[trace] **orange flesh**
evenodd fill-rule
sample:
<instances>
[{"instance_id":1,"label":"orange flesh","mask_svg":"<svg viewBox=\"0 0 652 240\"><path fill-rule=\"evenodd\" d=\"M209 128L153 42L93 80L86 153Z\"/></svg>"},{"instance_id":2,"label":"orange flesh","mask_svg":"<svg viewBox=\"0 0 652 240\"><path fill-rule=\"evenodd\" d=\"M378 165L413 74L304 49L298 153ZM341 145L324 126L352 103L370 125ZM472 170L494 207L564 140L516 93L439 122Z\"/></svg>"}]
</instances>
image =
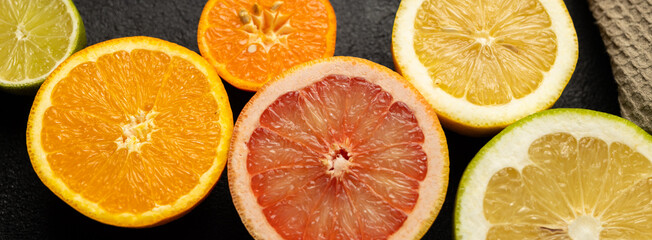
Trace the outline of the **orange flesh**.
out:
<instances>
[{"instance_id":1,"label":"orange flesh","mask_svg":"<svg viewBox=\"0 0 652 240\"><path fill-rule=\"evenodd\" d=\"M427 173L427 158L422 148L424 136L411 109L404 102L396 101L380 87L361 78L351 78L340 75L331 75L303 89L287 93L281 96L264 111L260 118L260 125L252 134L248 142L247 170L251 176L251 186L267 220L282 237L289 239L382 239L397 231L413 209L419 196L418 190Z\"/></svg>"},{"instance_id":2,"label":"orange flesh","mask_svg":"<svg viewBox=\"0 0 652 240\"><path fill-rule=\"evenodd\" d=\"M111 213L142 213L161 205L171 204L194 188L202 174L211 167L216 156L216 148L219 143L218 106L211 92L208 78L188 61L177 57L173 57L161 52L137 49L130 52L120 51L102 56L95 62L85 62L72 69L69 74L56 85L51 96L52 106L45 111L41 138L52 172L72 190Z\"/></svg>"},{"instance_id":3,"label":"orange flesh","mask_svg":"<svg viewBox=\"0 0 652 240\"><path fill-rule=\"evenodd\" d=\"M464 98L475 105L496 105L508 103L513 99L522 98L536 90L543 79L543 72L548 72L555 61L557 49L556 35L551 29L550 17L538 0L481 1L477 0L425 0L419 9L415 23L414 48L421 62L427 67L434 86L457 98Z\"/></svg>"},{"instance_id":4,"label":"orange flesh","mask_svg":"<svg viewBox=\"0 0 652 240\"><path fill-rule=\"evenodd\" d=\"M556 133L544 136L535 141L529 148L529 158L534 164L526 166L520 171L511 167L502 169L493 176L488 184L484 199L484 217L493 225L487 234L487 239L572 239L597 239L578 237L581 233L573 232L573 225L582 225L589 228L594 227L597 233L593 236L602 239L652 239L652 217L652 163L646 158L627 145L617 142L609 144L599 138L589 137L578 139L566 133Z\"/></svg>"},{"instance_id":5,"label":"orange flesh","mask_svg":"<svg viewBox=\"0 0 652 240\"><path fill-rule=\"evenodd\" d=\"M272 0L255 1L260 7L260 14L254 14L254 4L249 1L218 1L208 13L208 19L209 25L203 37L209 48L210 54L215 61L224 66L229 73L242 81L248 81L262 84L282 72L297 64L322 57L326 54L328 42L335 40L328 37L329 25L330 21L326 4L322 1L286 0L276 10L272 9L276 1ZM240 16L240 11L246 11L250 21L245 25ZM231 80L224 76L225 80Z\"/></svg>"}]
</instances>

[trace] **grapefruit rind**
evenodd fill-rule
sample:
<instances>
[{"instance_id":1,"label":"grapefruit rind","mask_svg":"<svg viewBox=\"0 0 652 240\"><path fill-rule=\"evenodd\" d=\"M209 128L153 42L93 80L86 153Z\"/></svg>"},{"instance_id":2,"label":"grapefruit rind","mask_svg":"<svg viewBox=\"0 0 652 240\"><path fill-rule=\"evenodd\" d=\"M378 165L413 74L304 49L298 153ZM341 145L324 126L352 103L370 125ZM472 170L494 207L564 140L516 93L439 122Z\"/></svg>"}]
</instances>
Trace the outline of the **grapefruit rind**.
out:
<instances>
[{"instance_id":1,"label":"grapefruit rind","mask_svg":"<svg viewBox=\"0 0 652 240\"><path fill-rule=\"evenodd\" d=\"M251 188L251 180L247 172L246 162L248 151L246 143L252 133L259 125L259 119L264 110L281 95L287 92L304 88L332 74L339 74L354 77L362 77L374 84L378 85L393 96L395 100L399 100L411 107L425 136L423 149L428 157L428 170L426 178L420 183L419 198L412 212L398 231L391 235L389 239L418 239L425 234L434 221L444 201L448 183L449 165L448 151L445 137L435 113L413 87L398 74L382 66L367 60L351 57L332 57L312 61L298 65L278 76L260 89L245 106L236 123L229 153L229 164L228 169L229 185L233 201L244 225L255 239L282 239L281 235L268 223L258 204ZM387 81L383 79L393 79L397 81Z\"/></svg>"},{"instance_id":2,"label":"grapefruit rind","mask_svg":"<svg viewBox=\"0 0 652 240\"><path fill-rule=\"evenodd\" d=\"M181 216L189 211L207 195L219 178L225 166L229 141L232 131L233 117L226 92L215 70L199 55L179 45L155 38L140 36L109 40L89 47L74 54L56 68L43 84L36 95L28 120L26 138L30 158L35 171L43 183L56 195L82 214L103 223L116 226L137 228L154 226L164 224ZM49 164L41 141L42 121L45 112L52 104L50 97L57 83L68 75L71 70L81 63L89 61L95 61L101 56L118 51L128 51L140 49L164 52L170 56L178 57L189 61L206 76L210 83L212 92L220 110L219 115L220 137L216 156L211 167L200 177L199 182L189 193L176 200L173 204L159 206L147 212L140 214L123 213L117 214L110 213L103 209L97 204L72 191L62 180L55 176Z\"/></svg>"},{"instance_id":3,"label":"grapefruit rind","mask_svg":"<svg viewBox=\"0 0 652 240\"><path fill-rule=\"evenodd\" d=\"M562 0L539 0L550 16L553 31L557 34L558 38L557 42L558 46L555 62L549 71L543 73L544 79L537 89L525 97L518 99L513 99L509 104L489 106L479 106L471 103L462 98L455 98L441 89L433 87L427 68L420 62L414 48L414 25L417 13L421 5L425 0L403 0L399 6L394 23L392 37L392 51L396 70L415 86L436 110L444 127L469 136L480 136L494 134L516 121L533 113L550 108L560 96L563 90L570 79L575 68L579 54L577 37L572 20Z\"/></svg>"},{"instance_id":4,"label":"grapefruit rind","mask_svg":"<svg viewBox=\"0 0 652 240\"><path fill-rule=\"evenodd\" d=\"M526 166L534 163L528 160L528 145L545 134L561 132L570 134L577 139L584 137L593 137L601 139L609 144L613 142L622 142L649 159L652 159L652 136L628 120L610 114L584 109L551 109L527 117L509 126L489 141L470 162L465 171L460 182L456 198L454 227L456 239L486 239L486 234L491 225L484 216L483 209L483 202L485 190L490 179L497 171L507 167L512 167L520 171Z\"/></svg>"}]
</instances>

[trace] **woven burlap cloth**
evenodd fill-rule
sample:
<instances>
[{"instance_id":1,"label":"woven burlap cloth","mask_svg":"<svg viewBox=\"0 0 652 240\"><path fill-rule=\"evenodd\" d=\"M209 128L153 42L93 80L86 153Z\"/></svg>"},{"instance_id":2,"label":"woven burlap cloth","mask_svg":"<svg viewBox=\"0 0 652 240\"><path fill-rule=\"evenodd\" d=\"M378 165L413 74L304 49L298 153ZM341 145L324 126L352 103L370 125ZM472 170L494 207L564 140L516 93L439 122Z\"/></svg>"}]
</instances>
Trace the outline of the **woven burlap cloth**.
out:
<instances>
[{"instance_id":1,"label":"woven burlap cloth","mask_svg":"<svg viewBox=\"0 0 652 240\"><path fill-rule=\"evenodd\" d=\"M619 100L622 116L632 121L648 132L652 134L652 0L588 0L592 12L600 28L601 34L611 61L612 68L618 87Z\"/></svg>"}]
</instances>

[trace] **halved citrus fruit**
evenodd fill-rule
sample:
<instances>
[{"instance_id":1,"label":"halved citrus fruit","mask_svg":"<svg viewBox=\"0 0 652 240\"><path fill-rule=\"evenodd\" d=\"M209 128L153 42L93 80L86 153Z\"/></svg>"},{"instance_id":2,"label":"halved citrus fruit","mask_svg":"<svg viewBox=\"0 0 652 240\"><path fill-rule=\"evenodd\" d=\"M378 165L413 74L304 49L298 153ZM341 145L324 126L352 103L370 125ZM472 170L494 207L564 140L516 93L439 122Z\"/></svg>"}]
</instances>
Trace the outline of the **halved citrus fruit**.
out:
<instances>
[{"instance_id":1,"label":"halved citrus fruit","mask_svg":"<svg viewBox=\"0 0 652 240\"><path fill-rule=\"evenodd\" d=\"M465 135L485 135L494 133L519 119L552 106L559 97L572 75L578 56L577 38L572 21L562 0L521 0L499 1L459 0L402 0L396 16L392 39L393 55L397 69L411 82L415 85L436 110L444 126Z\"/></svg>"},{"instance_id":2,"label":"halved citrus fruit","mask_svg":"<svg viewBox=\"0 0 652 240\"><path fill-rule=\"evenodd\" d=\"M34 169L44 184L68 204L85 215L106 224L129 227L144 227L165 223L188 211L206 196L219 177L224 167L233 125L232 115L226 92L215 70L199 55L178 45L158 39L146 37L130 37L106 41L87 48L75 54L59 66L47 79L37 94L29 118L27 130L27 146Z\"/></svg>"},{"instance_id":3,"label":"halved citrus fruit","mask_svg":"<svg viewBox=\"0 0 652 240\"><path fill-rule=\"evenodd\" d=\"M235 206L250 233L258 239L416 239L425 233L436 217L444 200L448 179L448 155L445 137L435 113L415 90L398 74L384 67L363 59L347 57L334 57L309 62L293 68L263 87L247 104L238 118L229 152L229 184Z\"/></svg>"},{"instance_id":4,"label":"halved citrus fruit","mask_svg":"<svg viewBox=\"0 0 652 240\"><path fill-rule=\"evenodd\" d=\"M57 66L73 53L84 47L86 43L86 37L82 20L71 0L32 0L26 1L0 0L0 50L0 89L13 93L33 95L44 80Z\"/></svg>"},{"instance_id":5,"label":"halved citrus fruit","mask_svg":"<svg viewBox=\"0 0 652 240\"><path fill-rule=\"evenodd\" d=\"M232 85L242 90L257 91L263 84L292 66L318 58L333 56L334 52L336 35L336 18L330 2L325 0L211 0L206 4L201 16L198 28L198 43L201 54L216 68L221 77Z\"/></svg>"},{"instance_id":6,"label":"halved citrus fruit","mask_svg":"<svg viewBox=\"0 0 652 240\"><path fill-rule=\"evenodd\" d=\"M466 169L460 184L455 214L455 228L457 239L652 239L652 136L627 120L608 114L588 110L574 109L555 109L539 113L519 121L505 129L482 148Z\"/></svg>"}]
</instances>

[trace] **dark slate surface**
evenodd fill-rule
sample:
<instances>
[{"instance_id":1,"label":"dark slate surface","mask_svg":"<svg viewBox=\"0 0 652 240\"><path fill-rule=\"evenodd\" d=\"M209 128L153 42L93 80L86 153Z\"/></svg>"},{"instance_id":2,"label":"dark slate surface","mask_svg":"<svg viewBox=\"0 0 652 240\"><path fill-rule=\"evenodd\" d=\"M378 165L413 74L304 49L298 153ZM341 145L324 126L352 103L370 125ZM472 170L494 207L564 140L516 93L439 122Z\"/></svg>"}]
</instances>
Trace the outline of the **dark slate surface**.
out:
<instances>
[{"instance_id":1,"label":"dark slate surface","mask_svg":"<svg viewBox=\"0 0 652 240\"><path fill-rule=\"evenodd\" d=\"M0 93L1 110L0 141L0 239L239 239L251 239L240 220L231 200L225 173L206 200L182 218L162 226L146 229L128 229L109 226L94 221L82 215L61 201L41 183L31 167L25 144L25 132L26 122L33 98ZM119 37L142 35L160 38L177 43L197 52L196 28L205 0L74 0L85 23L89 45ZM580 52L576 72L555 107L587 108L619 115L616 94L616 87L606 53L597 28L585 1L566 0L567 7L574 21L579 40ZM399 4L399 0L331 0L337 15L338 24L336 54L362 57L393 68L390 48L392 27L395 12ZM452 239L452 216L457 185L466 165L478 150L487 142L490 138L469 138L447 131L450 154L450 181L447 198L437 220L423 239ZM236 117L252 93L240 91L226 84L234 115Z\"/></svg>"}]
</instances>

